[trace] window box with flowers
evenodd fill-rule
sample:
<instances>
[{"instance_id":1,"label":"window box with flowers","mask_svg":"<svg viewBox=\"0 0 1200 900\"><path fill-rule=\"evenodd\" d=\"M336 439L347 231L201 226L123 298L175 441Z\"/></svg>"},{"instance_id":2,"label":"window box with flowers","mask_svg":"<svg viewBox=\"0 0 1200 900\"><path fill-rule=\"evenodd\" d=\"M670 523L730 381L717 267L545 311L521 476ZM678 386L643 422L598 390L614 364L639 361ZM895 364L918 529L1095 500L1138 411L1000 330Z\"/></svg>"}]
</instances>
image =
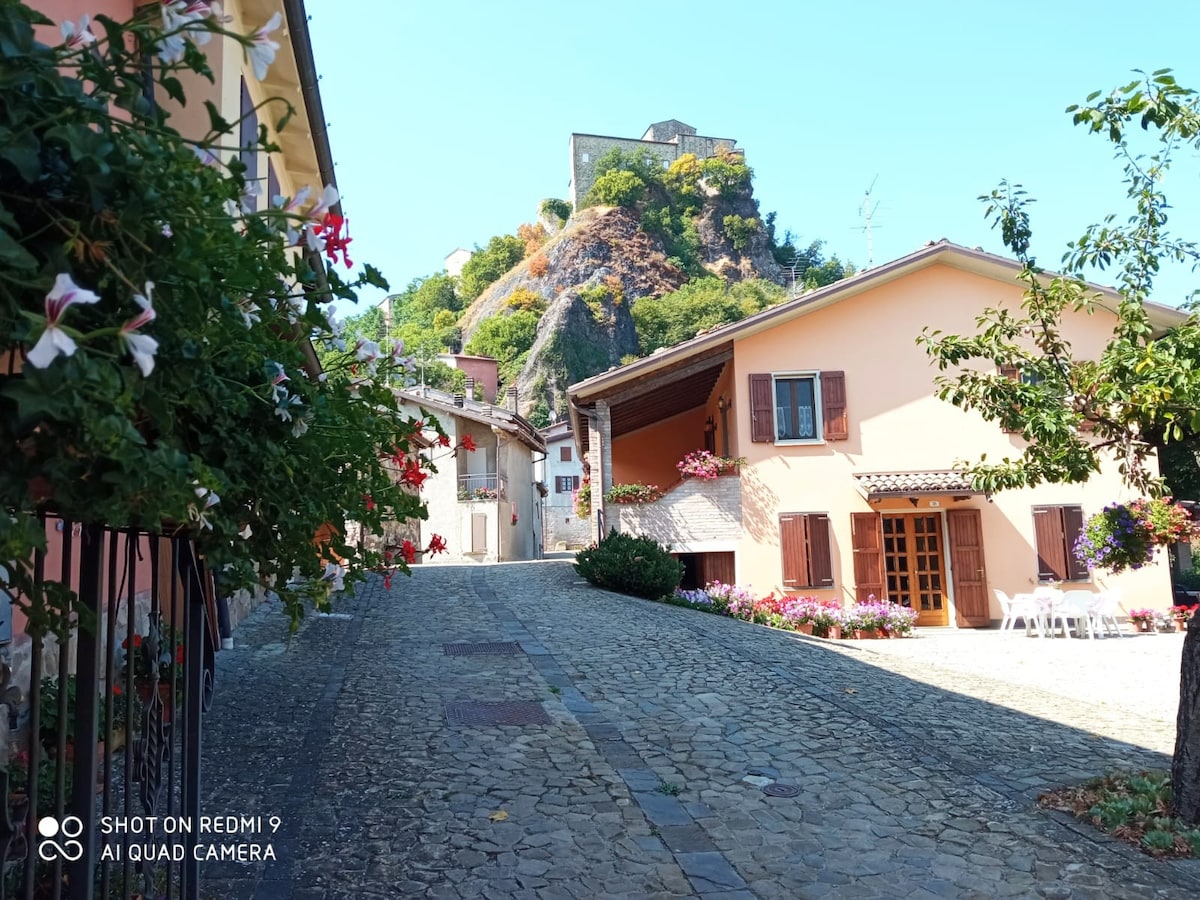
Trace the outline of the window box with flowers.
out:
<instances>
[{"instance_id":1,"label":"window box with flowers","mask_svg":"<svg viewBox=\"0 0 1200 900\"><path fill-rule=\"evenodd\" d=\"M725 474L736 474L737 469L740 465L744 465L746 461L743 457L734 458L718 456L707 450L697 450L689 453L675 465L683 479L696 478L711 480Z\"/></svg>"},{"instance_id":2,"label":"window box with flowers","mask_svg":"<svg viewBox=\"0 0 1200 900\"><path fill-rule=\"evenodd\" d=\"M1157 549L1190 538L1196 532L1187 510L1167 498L1135 500L1128 504L1111 504L1087 520L1075 544L1075 556L1092 568L1102 569L1114 573L1139 569L1151 562Z\"/></svg>"},{"instance_id":3,"label":"window box with flowers","mask_svg":"<svg viewBox=\"0 0 1200 900\"><path fill-rule=\"evenodd\" d=\"M606 492L605 497L606 502L621 504L631 504L650 503L661 499L663 493L657 485L638 483L631 483L627 484L615 484Z\"/></svg>"}]
</instances>

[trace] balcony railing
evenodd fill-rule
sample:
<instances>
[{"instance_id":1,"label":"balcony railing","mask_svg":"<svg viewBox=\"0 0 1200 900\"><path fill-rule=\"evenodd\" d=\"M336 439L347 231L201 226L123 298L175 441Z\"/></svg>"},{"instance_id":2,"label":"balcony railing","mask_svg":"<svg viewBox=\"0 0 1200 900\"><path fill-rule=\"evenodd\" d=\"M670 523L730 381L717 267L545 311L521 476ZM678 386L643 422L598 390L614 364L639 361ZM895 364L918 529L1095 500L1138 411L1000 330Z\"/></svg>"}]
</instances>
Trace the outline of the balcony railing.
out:
<instances>
[{"instance_id":1,"label":"balcony railing","mask_svg":"<svg viewBox=\"0 0 1200 900\"><path fill-rule=\"evenodd\" d=\"M505 498L505 481L495 473L488 474L470 474L459 476L458 493L458 498L460 502L497 500Z\"/></svg>"}]
</instances>

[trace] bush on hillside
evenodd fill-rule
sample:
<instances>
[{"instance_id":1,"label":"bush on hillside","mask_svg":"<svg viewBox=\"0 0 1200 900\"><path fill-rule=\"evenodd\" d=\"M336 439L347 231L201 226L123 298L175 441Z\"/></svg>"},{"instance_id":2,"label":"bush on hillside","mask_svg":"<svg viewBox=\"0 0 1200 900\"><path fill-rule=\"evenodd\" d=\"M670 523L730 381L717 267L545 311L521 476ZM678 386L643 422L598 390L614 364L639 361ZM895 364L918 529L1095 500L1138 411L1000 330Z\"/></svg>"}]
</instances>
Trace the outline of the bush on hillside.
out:
<instances>
[{"instance_id":1,"label":"bush on hillside","mask_svg":"<svg viewBox=\"0 0 1200 900\"><path fill-rule=\"evenodd\" d=\"M617 592L650 599L659 599L672 593L680 584L683 574L683 563L671 556L667 548L650 538L619 533L614 529L598 543L577 553L575 567L579 574L594 585Z\"/></svg>"}]
</instances>

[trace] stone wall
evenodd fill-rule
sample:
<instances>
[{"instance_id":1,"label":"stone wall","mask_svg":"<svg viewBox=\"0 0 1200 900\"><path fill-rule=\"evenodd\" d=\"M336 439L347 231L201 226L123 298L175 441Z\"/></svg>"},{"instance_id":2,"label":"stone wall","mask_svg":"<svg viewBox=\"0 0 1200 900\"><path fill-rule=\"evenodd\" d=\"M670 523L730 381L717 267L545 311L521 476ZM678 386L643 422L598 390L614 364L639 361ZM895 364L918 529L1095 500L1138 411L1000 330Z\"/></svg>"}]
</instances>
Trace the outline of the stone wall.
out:
<instances>
[{"instance_id":1,"label":"stone wall","mask_svg":"<svg viewBox=\"0 0 1200 900\"><path fill-rule=\"evenodd\" d=\"M570 144L572 174L568 198L577 211L579 203L588 193L595 181L595 165L598 159L615 148L627 153L636 152L659 159L665 168L682 155L690 153L702 159L715 155L719 152L733 150L737 142L732 139L686 134L677 135L667 141L652 141L586 134L572 134Z\"/></svg>"},{"instance_id":2,"label":"stone wall","mask_svg":"<svg viewBox=\"0 0 1200 900\"><path fill-rule=\"evenodd\" d=\"M734 550L734 544L742 535L741 480L736 474L711 479L688 479L669 491L661 500L646 504L610 504L606 507L610 523L623 533L648 536L668 546L675 552L710 552Z\"/></svg>"}]
</instances>

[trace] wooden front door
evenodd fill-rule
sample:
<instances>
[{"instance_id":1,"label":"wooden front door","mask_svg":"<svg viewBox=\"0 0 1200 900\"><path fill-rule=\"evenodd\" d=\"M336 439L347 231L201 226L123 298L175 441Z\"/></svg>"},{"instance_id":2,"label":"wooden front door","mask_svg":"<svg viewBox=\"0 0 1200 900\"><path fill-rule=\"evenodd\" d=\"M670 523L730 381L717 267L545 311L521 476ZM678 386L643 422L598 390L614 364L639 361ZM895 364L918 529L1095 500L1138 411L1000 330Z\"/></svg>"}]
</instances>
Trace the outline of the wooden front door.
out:
<instances>
[{"instance_id":1,"label":"wooden front door","mask_svg":"<svg viewBox=\"0 0 1200 900\"><path fill-rule=\"evenodd\" d=\"M926 514L882 515L884 565L888 600L916 610L918 614L917 626L944 626L949 624L941 518L940 514Z\"/></svg>"},{"instance_id":2,"label":"wooden front door","mask_svg":"<svg viewBox=\"0 0 1200 900\"><path fill-rule=\"evenodd\" d=\"M986 627L989 623L989 609L983 544L981 511L977 509L955 509L948 512L949 547L950 551L957 624L961 627Z\"/></svg>"}]
</instances>

